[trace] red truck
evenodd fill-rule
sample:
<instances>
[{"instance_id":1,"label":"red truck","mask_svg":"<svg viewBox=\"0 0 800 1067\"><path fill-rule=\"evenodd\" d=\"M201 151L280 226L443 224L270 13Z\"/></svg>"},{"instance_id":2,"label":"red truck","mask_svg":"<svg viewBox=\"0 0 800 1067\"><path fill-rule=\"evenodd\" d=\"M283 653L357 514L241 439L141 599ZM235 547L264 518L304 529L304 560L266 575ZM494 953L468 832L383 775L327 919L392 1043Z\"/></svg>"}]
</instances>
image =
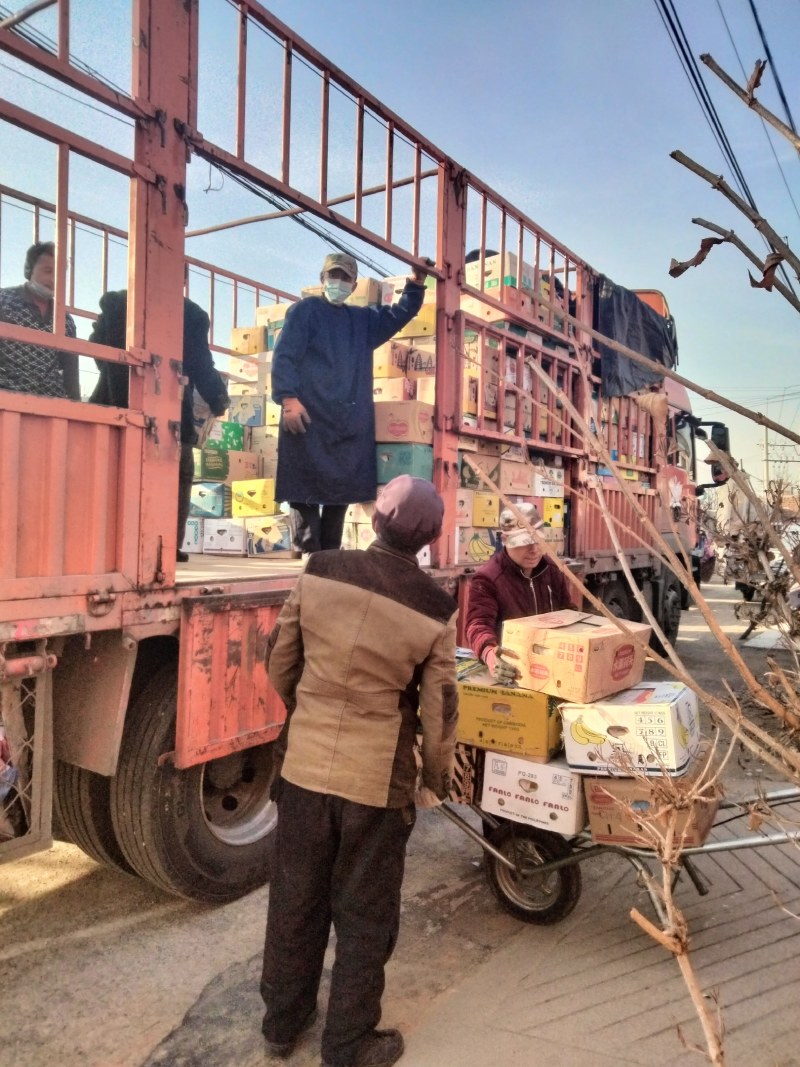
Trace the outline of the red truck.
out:
<instances>
[{"instance_id":1,"label":"red truck","mask_svg":"<svg viewBox=\"0 0 800 1067\"><path fill-rule=\"evenodd\" d=\"M130 369L130 402L126 409L0 391L0 858L9 860L49 846L55 831L97 860L177 894L209 902L232 900L268 878L268 837L274 826L271 747L286 714L263 667L266 639L301 563L202 556L176 568L176 499L181 391L181 306L187 262L192 283L201 275L215 342L226 319L245 326L245 298L261 305L292 298L282 290L186 255L188 161L212 166L272 205L272 214L314 225L328 246L353 248L362 260L377 252L403 267L434 256L435 301L421 321L433 418L432 477L446 505L445 532L432 548L431 572L463 605L489 529L467 536L459 509L471 468L464 454L516 464L562 484L562 507L550 507L552 546L592 591L622 616L637 616L609 532L593 498L598 479L631 569L670 639L678 632L682 588L662 562L626 496L565 407L565 397L604 440L635 499L660 528L690 551L696 541L696 440L704 435L682 390L667 380L669 410L659 440L650 414L630 393L663 392L663 380L616 395L604 393L602 352L595 340L603 294L638 303L662 339L674 333L663 298L620 290L397 116L253 0L239 0L229 105L235 118L220 144L203 137L197 101L223 91L197 59L202 17L195 0L133 0L132 88L127 93L95 76L71 56L69 5L61 0L57 39L47 47L21 23L0 30L0 47L16 64L59 80L69 92L122 118L133 129L127 154L3 99L0 117L31 138L57 146L54 206L1 186L0 201L25 205L34 218L34 238L48 225L57 245L54 320L95 314L75 293L107 289L112 245L127 249L128 345L120 351L55 334L56 347L83 357L125 363ZM70 176L77 157L125 179L131 192L127 230L80 214L70 208ZM247 46L264 30L274 52L279 96L261 118L276 161L268 170L247 135L260 100L248 87ZM295 177L293 147L299 137L313 142L319 167L313 189ZM299 68L319 84L318 127L294 101ZM344 128L353 157L351 190L332 196L334 165L341 174ZM0 338L42 343L42 333L0 322ZM80 250L88 232L102 251L93 268ZM223 371L230 348L214 342Z\"/></svg>"}]
</instances>

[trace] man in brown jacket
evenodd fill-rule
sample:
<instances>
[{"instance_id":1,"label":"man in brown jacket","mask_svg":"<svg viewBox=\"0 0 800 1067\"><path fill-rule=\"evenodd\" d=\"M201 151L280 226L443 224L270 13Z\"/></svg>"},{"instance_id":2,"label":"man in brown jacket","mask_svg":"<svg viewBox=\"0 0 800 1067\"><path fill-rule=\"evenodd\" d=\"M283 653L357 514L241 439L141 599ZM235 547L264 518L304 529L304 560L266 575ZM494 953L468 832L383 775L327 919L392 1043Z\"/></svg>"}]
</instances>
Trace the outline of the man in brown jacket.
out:
<instances>
[{"instance_id":1,"label":"man in brown jacket","mask_svg":"<svg viewBox=\"0 0 800 1067\"><path fill-rule=\"evenodd\" d=\"M283 1059L291 1053L300 1034L312 1024L331 922L336 932L336 953L322 1043L323 1067L389 1067L403 1055L403 1040L398 1030L378 1030L385 967L397 939L406 844L415 820L415 805L434 806L445 797L452 771L457 713L455 668L456 612L453 600L419 569L415 554L441 533L443 503L429 482L403 475L386 486L377 503L373 524L378 540L365 551L323 551L312 555L270 634L267 664L271 680L287 707L287 724L281 738L286 747L278 794L277 856L271 884L261 991L267 1009L262 1027L270 1053ZM422 727L422 778L418 788L414 745L419 717Z\"/></svg>"}]
</instances>

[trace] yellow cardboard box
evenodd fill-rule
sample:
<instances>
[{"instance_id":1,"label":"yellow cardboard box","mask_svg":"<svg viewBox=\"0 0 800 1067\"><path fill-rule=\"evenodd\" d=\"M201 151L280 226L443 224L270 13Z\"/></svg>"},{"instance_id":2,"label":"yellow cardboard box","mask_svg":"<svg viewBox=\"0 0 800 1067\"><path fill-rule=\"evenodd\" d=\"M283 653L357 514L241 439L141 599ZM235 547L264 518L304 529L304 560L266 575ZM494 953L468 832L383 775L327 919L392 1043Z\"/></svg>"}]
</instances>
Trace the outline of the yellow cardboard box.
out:
<instances>
[{"instance_id":1,"label":"yellow cardboard box","mask_svg":"<svg viewBox=\"0 0 800 1067\"><path fill-rule=\"evenodd\" d=\"M637 684L642 679L647 645L651 632L649 625L627 621L625 625L638 640L634 640L603 617L566 609L562 611L543 614L503 622L501 645L517 654L514 664L522 673L518 683L523 687L574 702L585 703L596 701Z\"/></svg>"},{"instance_id":2,"label":"yellow cardboard box","mask_svg":"<svg viewBox=\"0 0 800 1067\"><path fill-rule=\"evenodd\" d=\"M395 336L399 338L415 338L435 334L437 309L436 303L423 304L418 315L403 327Z\"/></svg>"},{"instance_id":3,"label":"yellow cardboard box","mask_svg":"<svg viewBox=\"0 0 800 1067\"><path fill-rule=\"evenodd\" d=\"M497 528L499 519L500 505L499 495L489 492L475 491L473 499L472 520L472 526Z\"/></svg>"},{"instance_id":4,"label":"yellow cardboard box","mask_svg":"<svg viewBox=\"0 0 800 1067\"><path fill-rule=\"evenodd\" d=\"M273 515L276 511L274 495L275 483L272 478L236 480L231 486L232 494L232 516L245 518L257 515Z\"/></svg>"},{"instance_id":5,"label":"yellow cardboard box","mask_svg":"<svg viewBox=\"0 0 800 1067\"><path fill-rule=\"evenodd\" d=\"M561 748L561 723L555 699L529 690L492 685L488 674L475 680L459 682L459 714L457 737L460 742L545 762Z\"/></svg>"},{"instance_id":6,"label":"yellow cardboard box","mask_svg":"<svg viewBox=\"0 0 800 1067\"><path fill-rule=\"evenodd\" d=\"M230 349L235 353L248 355L264 352L268 349L267 326L249 326L232 328Z\"/></svg>"},{"instance_id":7,"label":"yellow cardboard box","mask_svg":"<svg viewBox=\"0 0 800 1067\"><path fill-rule=\"evenodd\" d=\"M405 377L409 353L409 346L400 344L393 341L389 341L375 349L373 355L373 378Z\"/></svg>"}]
</instances>

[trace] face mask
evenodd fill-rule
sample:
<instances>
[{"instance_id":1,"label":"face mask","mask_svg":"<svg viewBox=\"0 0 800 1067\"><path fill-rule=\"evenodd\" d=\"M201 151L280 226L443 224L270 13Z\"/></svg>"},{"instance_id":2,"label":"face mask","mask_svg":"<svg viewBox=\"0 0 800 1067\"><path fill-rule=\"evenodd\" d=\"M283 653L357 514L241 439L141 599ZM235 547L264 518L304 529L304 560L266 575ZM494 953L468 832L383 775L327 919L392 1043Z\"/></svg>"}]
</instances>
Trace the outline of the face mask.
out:
<instances>
[{"instance_id":1,"label":"face mask","mask_svg":"<svg viewBox=\"0 0 800 1067\"><path fill-rule=\"evenodd\" d=\"M28 280L27 285L30 290L34 295L44 299L53 299L54 295L54 291L32 280Z\"/></svg>"},{"instance_id":2,"label":"face mask","mask_svg":"<svg viewBox=\"0 0 800 1067\"><path fill-rule=\"evenodd\" d=\"M324 282L324 294L326 299L333 305L341 305L352 292L354 287L352 283L335 279L329 279Z\"/></svg>"}]
</instances>

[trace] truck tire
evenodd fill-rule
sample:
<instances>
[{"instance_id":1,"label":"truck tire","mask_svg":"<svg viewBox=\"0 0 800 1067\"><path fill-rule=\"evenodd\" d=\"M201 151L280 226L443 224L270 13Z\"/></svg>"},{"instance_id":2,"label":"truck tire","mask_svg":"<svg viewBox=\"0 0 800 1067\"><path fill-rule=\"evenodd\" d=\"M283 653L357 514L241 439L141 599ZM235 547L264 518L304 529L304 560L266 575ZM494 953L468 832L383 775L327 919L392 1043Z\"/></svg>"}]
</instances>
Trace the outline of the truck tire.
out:
<instances>
[{"instance_id":1,"label":"truck tire","mask_svg":"<svg viewBox=\"0 0 800 1067\"><path fill-rule=\"evenodd\" d=\"M159 759L174 750L177 697L177 664L168 664L156 673L129 710L121 746L117 771L111 789L111 814L118 841L128 862L141 877L170 893L201 902L222 903L234 900L264 883L269 877L270 851L266 840L277 824L277 807L269 798L274 770L272 744L249 748L186 770L177 770L169 759Z\"/></svg>"},{"instance_id":2,"label":"truck tire","mask_svg":"<svg viewBox=\"0 0 800 1067\"><path fill-rule=\"evenodd\" d=\"M491 889L502 906L512 915L525 922L540 925L550 925L566 917L574 908L581 894L582 880L578 862L560 867L542 874L536 869L551 861L569 856L571 851L569 844L559 835L523 824L507 823L492 833L489 840L502 854L515 862L516 868L512 871L488 852L486 856L486 874Z\"/></svg>"},{"instance_id":3,"label":"truck tire","mask_svg":"<svg viewBox=\"0 0 800 1067\"><path fill-rule=\"evenodd\" d=\"M631 620L633 611L633 596L625 583L619 580L614 580L601 585L599 592L599 598L612 614L619 618Z\"/></svg>"},{"instance_id":4,"label":"truck tire","mask_svg":"<svg viewBox=\"0 0 800 1067\"><path fill-rule=\"evenodd\" d=\"M131 875L136 874L122 852L113 825L110 810L111 779L65 762L56 761L54 772L54 814L59 838L75 845L96 862Z\"/></svg>"},{"instance_id":5,"label":"truck tire","mask_svg":"<svg viewBox=\"0 0 800 1067\"><path fill-rule=\"evenodd\" d=\"M682 585L677 577L668 571L665 577L661 605L661 609L658 620L660 626L669 643L673 645L677 639L680 624L682 607ZM657 652L665 654L664 645L654 634L650 643L652 648Z\"/></svg>"}]
</instances>

